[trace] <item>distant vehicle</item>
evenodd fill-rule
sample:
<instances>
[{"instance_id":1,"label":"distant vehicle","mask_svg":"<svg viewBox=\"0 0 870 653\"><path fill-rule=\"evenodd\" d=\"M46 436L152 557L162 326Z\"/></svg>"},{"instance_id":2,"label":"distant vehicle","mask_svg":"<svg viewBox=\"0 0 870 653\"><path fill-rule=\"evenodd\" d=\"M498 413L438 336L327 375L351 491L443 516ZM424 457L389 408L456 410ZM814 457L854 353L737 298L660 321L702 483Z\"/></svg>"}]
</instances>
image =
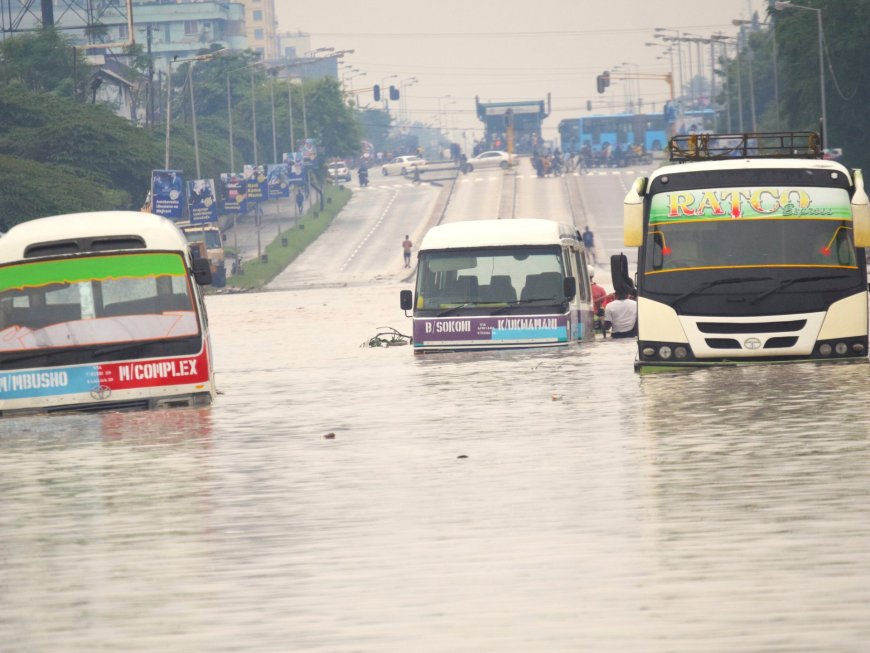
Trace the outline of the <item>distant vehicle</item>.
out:
<instances>
[{"instance_id":1,"label":"distant vehicle","mask_svg":"<svg viewBox=\"0 0 870 653\"><path fill-rule=\"evenodd\" d=\"M419 156L414 155L398 156L382 166L382 173L384 176L393 175L408 175L415 167L422 172L427 168L427 161Z\"/></svg>"},{"instance_id":2,"label":"distant vehicle","mask_svg":"<svg viewBox=\"0 0 870 653\"><path fill-rule=\"evenodd\" d=\"M466 163L466 170L470 172L478 168L490 168L499 167L502 169L507 169L512 165L516 165L516 159L507 152L503 151L486 151L468 159Z\"/></svg>"},{"instance_id":3,"label":"distant vehicle","mask_svg":"<svg viewBox=\"0 0 870 653\"><path fill-rule=\"evenodd\" d=\"M558 126L561 148L565 152L579 152L587 148L595 153L600 152L607 144L612 148L628 144L642 147L649 152L658 152L665 149L671 130L676 134L711 131L715 122L715 111L711 109L690 109L681 113L679 119L669 124L662 112L647 114L638 114L632 113L583 115L578 118L562 120Z\"/></svg>"},{"instance_id":4,"label":"distant vehicle","mask_svg":"<svg viewBox=\"0 0 870 653\"><path fill-rule=\"evenodd\" d=\"M868 361L868 283L865 248L870 246L870 205L860 170L849 171L839 163L822 159L819 135L811 132L674 136L670 144L670 164L636 180L624 200L624 245L639 248L636 281L638 320L638 356L634 367L641 372L662 368L798 361ZM634 285L624 253L611 257L614 288L631 291Z\"/></svg>"},{"instance_id":5,"label":"distant vehicle","mask_svg":"<svg viewBox=\"0 0 870 653\"><path fill-rule=\"evenodd\" d=\"M328 164L327 173L330 179L337 181L342 181L349 182L352 178L350 170L344 161L339 161Z\"/></svg>"},{"instance_id":6,"label":"distant vehicle","mask_svg":"<svg viewBox=\"0 0 870 653\"><path fill-rule=\"evenodd\" d=\"M466 221L433 227L425 236L420 247L415 294L408 290L401 291L400 305L403 310L413 310L413 343L415 353L446 351L564 346L576 341L594 339L591 289L582 240L574 226L543 219Z\"/></svg>"},{"instance_id":7,"label":"distant vehicle","mask_svg":"<svg viewBox=\"0 0 870 653\"><path fill-rule=\"evenodd\" d=\"M203 242L206 250L206 256L210 263L213 280L212 285L219 287L225 286L226 280L225 254L222 237L219 229L215 224L207 223L177 222L176 226L182 231L189 243Z\"/></svg>"},{"instance_id":8,"label":"distant vehicle","mask_svg":"<svg viewBox=\"0 0 870 653\"><path fill-rule=\"evenodd\" d=\"M171 221L155 215L128 211L109 211L48 217L15 225L0 241L0 416L24 413L45 413L177 407L210 404L215 396L211 346L200 286L212 282L208 260L194 257L183 235Z\"/></svg>"}]
</instances>

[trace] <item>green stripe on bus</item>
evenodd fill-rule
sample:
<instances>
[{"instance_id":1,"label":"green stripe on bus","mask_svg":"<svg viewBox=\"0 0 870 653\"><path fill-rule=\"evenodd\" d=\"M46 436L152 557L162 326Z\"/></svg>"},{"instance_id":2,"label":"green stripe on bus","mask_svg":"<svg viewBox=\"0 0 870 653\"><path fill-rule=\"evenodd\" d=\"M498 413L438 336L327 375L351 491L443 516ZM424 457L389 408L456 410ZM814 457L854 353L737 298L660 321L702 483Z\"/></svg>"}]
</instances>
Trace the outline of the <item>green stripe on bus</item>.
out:
<instances>
[{"instance_id":1,"label":"green stripe on bus","mask_svg":"<svg viewBox=\"0 0 870 653\"><path fill-rule=\"evenodd\" d=\"M37 287L57 283L74 283L95 279L124 278L144 278L156 276L181 276L185 274L184 262L179 254L163 253L148 253L98 256L21 263L0 267L0 291L26 287Z\"/></svg>"}]
</instances>

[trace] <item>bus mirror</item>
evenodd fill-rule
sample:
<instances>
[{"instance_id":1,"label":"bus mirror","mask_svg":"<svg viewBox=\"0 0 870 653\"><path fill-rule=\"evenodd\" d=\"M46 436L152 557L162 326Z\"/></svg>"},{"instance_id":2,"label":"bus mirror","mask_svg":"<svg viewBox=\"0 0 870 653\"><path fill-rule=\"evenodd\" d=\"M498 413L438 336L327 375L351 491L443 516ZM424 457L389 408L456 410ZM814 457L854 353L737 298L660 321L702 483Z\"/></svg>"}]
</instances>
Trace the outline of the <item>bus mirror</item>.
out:
<instances>
[{"instance_id":1,"label":"bus mirror","mask_svg":"<svg viewBox=\"0 0 870 653\"><path fill-rule=\"evenodd\" d=\"M400 307L403 311L407 311L413 309L413 296L412 291L408 290L401 290L400 293Z\"/></svg>"},{"instance_id":2,"label":"bus mirror","mask_svg":"<svg viewBox=\"0 0 870 653\"><path fill-rule=\"evenodd\" d=\"M645 192L647 180L645 177L639 177L635 181L631 188L626 195L624 199L624 245L628 247L641 247L643 240L643 196Z\"/></svg>"},{"instance_id":3,"label":"bus mirror","mask_svg":"<svg viewBox=\"0 0 870 653\"><path fill-rule=\"evenodd\" d=\"M633 291L634 285L629 274L627 257L621 253L616 255L611 255L611 279L615 292L629 294Z\"/></svg>"},{"instance_id":4,"label":"bus mirror","mask_svg":"<svg viewBox=\"0 0 870 653\"><path fill-rule=\"evenodd\" d=\"M853 227L854 243L856 247L863 248L870 247L870 201L864 187L863 176L861 169L852 170L855 187L855 191L852 197L851 204L853 223Z\"/></svg>"},{"instance_id":5,"label":"bus mirror","mask_svg":"<svg viewBox=\"0 0 870 653\"><path fill-rule=\"evenodd\" d=\"M577 282L575 277L571 276L572 277L565 277L563 281L564 296L568 301L573 300L576 295L577 289Z\"/></svg>"},{"instance_id":6,"label":"bus mirror","mask_svg":"<svg viewBox=\"0 0 870 653\"><path fill-rule=\"evenodd\" d=\"M200 285L212 285L212 274L210 262L207 258L198 257L193 259L192 267L195 281Z\"/></svg>"}]
</instances>

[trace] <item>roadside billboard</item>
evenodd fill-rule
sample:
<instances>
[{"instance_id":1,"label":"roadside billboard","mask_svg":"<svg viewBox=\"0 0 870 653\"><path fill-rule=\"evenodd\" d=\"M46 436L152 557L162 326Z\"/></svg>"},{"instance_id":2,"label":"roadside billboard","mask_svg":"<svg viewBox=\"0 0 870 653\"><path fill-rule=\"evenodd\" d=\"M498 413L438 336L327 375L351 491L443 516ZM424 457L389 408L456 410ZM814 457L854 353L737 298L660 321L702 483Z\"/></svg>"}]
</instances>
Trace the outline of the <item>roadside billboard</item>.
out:
<instances>
[{"instance_id":1,"label":"roadside billboard","mask_svg":"<svg viewBox=\"0 0 870 653\"><path fill-rule=\"evenodd\" d=\"M286 164L281 163L279 164L271 164L267 167L268 199L286 198L290 196L289 187L289 183Z\"/></svg>"},{"instance_id":2,"label":"roadside billboard","mask_svg":"<svg viewBox=\"0 0 870 653\"><path fill-rule=\"evenodd\" d=\"M188 193L190 222L194 223L217 222L218 217L217 212L217 205L214 181L213 179L201 179L188 182Z\"/></svg>"},{"instance_id":3,"label":"roadside billboard","mask_svg":"<svg viewBox=\"0 0 870 653\"><path fill-rule=\"evenodd\" d=\"M184 182L181 170L153 170L151 181L151 213L177 221L182 220L184 216Z\"/></svg>"},{"instance_id":4,"label":"roadside billboard","mask_svg":"<svg viewBox=\"0 0 870 653\"><path fill-rule=\"evenodd\" d=\"M244 214L247 210L247 185L242 173L222 173L220 178L223 188L223 212L229 214Z\"/></svg>"},{"instance_id":5,"label":"roadside billboard","mask_svg":"<svg viewBox=\"0 0 870 653\"><path fill-rule=\"evenodd\" d=\"M244 165L244 177L246 182L247 196L248 203L257 204L268 199L268 181L263 166L259 165Z\"/></svg>"}]
</instances>

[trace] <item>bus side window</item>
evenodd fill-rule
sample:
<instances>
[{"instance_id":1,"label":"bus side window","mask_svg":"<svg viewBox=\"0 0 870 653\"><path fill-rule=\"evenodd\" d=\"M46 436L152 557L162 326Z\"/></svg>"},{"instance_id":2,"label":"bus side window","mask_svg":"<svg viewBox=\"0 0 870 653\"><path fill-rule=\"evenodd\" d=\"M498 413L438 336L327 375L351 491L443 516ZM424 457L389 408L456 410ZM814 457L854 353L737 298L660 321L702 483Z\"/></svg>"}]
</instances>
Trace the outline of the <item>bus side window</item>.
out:
<instances>
[{"instance_id":1,"label":"bus side window","mask_svg":"<svg viewBox=\"0 0 870 653\"><path fill-rule=\"evenodd\" d=\"M575 275L577 285L578 299L581 301L589 301L591 293L588 283L588 273L584 256L582 256L580 250L575 250L573 258L575 271Z\"/></svg>"}]
</instances>

